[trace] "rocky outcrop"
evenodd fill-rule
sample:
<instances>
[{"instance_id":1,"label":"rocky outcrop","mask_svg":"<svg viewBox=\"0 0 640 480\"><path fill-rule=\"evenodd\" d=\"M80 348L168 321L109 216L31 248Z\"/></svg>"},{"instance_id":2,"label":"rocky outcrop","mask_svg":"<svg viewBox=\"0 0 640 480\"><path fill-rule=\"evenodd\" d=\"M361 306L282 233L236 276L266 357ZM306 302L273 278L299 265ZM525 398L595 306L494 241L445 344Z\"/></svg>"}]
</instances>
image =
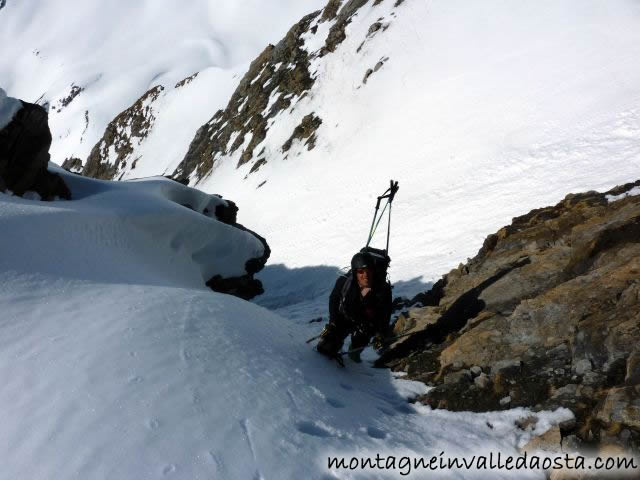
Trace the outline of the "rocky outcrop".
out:
<instances>
[{"instance_id":1,"label":"rocky outcrop","mask_svg":"<svg viewBox=\"0 0 640 480\"><path fill-rule=\"evenodd\" d=\"M216 215L219 220L230 224L235 227L250 233L262 243L264 248L263 253L261 257L248 259L245 265L246 274L238 277L224 278L219 275L214 276L206 282L206 285L213 290L222 293L233 295L246 300L249 300L265 292L261 281L254 278L254 275L263 269L270 255L271 251L266 239L254 232L235 222L235 213L238 209L233 202L227 201L233 211L233 217L230 217L227 209L216 209Z\"/></svg>"},{"instance_id":2,"label":"rocky outcrop","mask_svg":"<svg viewBox=\"0 0 640 480\"><path fill-rule=\"evenodd\" d=\"M213 277L205 284L214 291L230 294L248 300L265 292L261 281L254 278L254 275L263 269L270 255L271 251L265 239L259 235L241 225L234 223L234 227L250 232L263 244L264 250L262 257L249 259L245 264L245 270L247 274L238 277L224 278L219 275Z\"/></svg>"},{"instance_id":3,"label":"rocky outcrop","mask_svg":"<svg viewBox=\"0 0 640 480\"><path fill-rule=\"evenodd\" d=\"M270 255L271 251L266 239L237 222L237 214L239 209L233 201L227 200L218 195L207 195L200 192L196 195L192 195L190 199L184 197L178 202L183 206L208 217L215 218L219 221L240 230L247 232L261 243L263 247L261 256L247 259L244 265L245 274L233 277L224 277L220 275L215 275L206 281L206 285L214 291L233 295L248 300L265 292L260 280L254 278L254 275L263 269ZM193 192L197 190L188 187L187 182L181 182L183 186L187 187L187 191ZM213 198L213 203L209 200Z\"/></svg>"},{"instance_id":4,"label":"rocky outcrop","mask_svg":"<svg viewBox=\"0 0 640 480\"><path fill-rule=\"evenodd\" d=\"M129 163L131 169L134 169L137 159L135 149L147 136L155 121L153 105L165 88L159 85L149 90L130 107L121 113L109 123L102 138L92 149L82 172L83 175L108 180L119 179Z\"/></svg>"},{"instance_id":5,"label":"rocky outcrop","mask_svg":"<svg viewBox=\"0 0 640 480\"><path fill-rule=\"evenodd\" d=\"M189 178L194 171L197 179L201 179L211 171L215 162L222 156L241 150L238 166L251 162L258 163L258 168L265 160L262 151L255 151L257 146L265 139L269 120L282 111L287 109L311 87L314 81L310 73L309 54L303 47L302 35L307 32L311 23L321 12L315 12L305 17L290 30L282 41L275 45L270 45L252 62L248 71L233 94L225 110L219 110L210 121L198 130L185 157L174 174L174 178Z\"/></svg>"},{"instance_id":6,"label":"rocky outcrop","mask_svg":"<svg viewBox=\"0 0 640 480\"><path fill-rule=\"evenodd\" d=\"M71 103L78 95L84 91L84 88L76 85L72 84L70 88L69 93L64 97L60 99L58 103L54 108L57 113L59 113Z\"/></svg>"},{"instance_id":7,"label":"rocky outcrop","mask_svg":"<svg viewBox=\"0 0 640 480\"><path fill-rule=\"evenodd\" d=\"M246 274L238 277L224 278L219 275L214 276L205 283L208 287L217 292L230 294L248 300L264 293L264 288L260 280L254 278L254 275L263 269L271 253L270 248L265 238L237 222L237 213L239 209L233 201L226 200L224 204L221 204L216 207L214 213L216 218L220 221L250 233L262 243L263 247L263 253L261 257L252 258L246 261L245 268Z\"/></svg>"},{"instance_id":8,"label":"rocky outcrop","mask_svg":"<svg viewBox=\"0 0 640 480\"><path fill-rule=\"evenodd\" d=\"M48 116L46 111L38 105L22 102L22 107L11 120L0 132L0 191L9 190L15 194L21 196L28 192L36 192L42 200L52 200L58 197L64 199L71 199L71 193L60 176L47 170L48 164L50 158L49 151L52 139L48 124Z\"/></svg>"},{"instance_id":9,"label":"rocky outcrop","mask_svg":"<svg viewBox=\"0 0 640 480\"><path fill-rule=\"evenodd\" d=\"M400 340L378 362L407 372L410 377L436 386L419 400L436 408L477 411L498 410L521 406L541 410L567 407L574 412L576 420L561 427L562 438L581 445L616 445L637 450L640 445L640 353L637 340L640 330L640 194L640 180L603 193L590 192L568 196L556 206L533 210L487 238L476 256L443 277L431 291L420 296L421 306L411 309L396 322L396 332L418 332Z\"/></svg>"},{"instance_id":10,"label":"rocky outcrop","mask_svg":"<svg viewBox=\"0 0 640 480\"><path fill-rule=\"evenodd\" d=\"M81 173L83 169L82 160L76 157L69 157L64 160L61 166L64 169L73 173Z\"/></svg>"}]
</instances>

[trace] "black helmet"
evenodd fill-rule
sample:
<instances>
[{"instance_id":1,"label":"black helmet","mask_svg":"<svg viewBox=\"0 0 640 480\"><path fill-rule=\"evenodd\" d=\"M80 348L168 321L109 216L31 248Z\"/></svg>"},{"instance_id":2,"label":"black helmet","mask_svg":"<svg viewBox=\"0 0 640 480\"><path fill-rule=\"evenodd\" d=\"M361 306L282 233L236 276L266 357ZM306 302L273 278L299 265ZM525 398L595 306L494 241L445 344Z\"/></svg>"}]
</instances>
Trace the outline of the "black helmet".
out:
<instances>
[{"instance_id":1,"label":"black helmet","mask_svg":"<svg viewBox=\"0 0 640 480\"><path fill-rule=\"evenodd\" d=\"M352 271L363 268L374 268L375 266L373 257L368 253L364 252L360 252L355 254L352 258L351 263L351 267Z\"/></svg>"}]
</instances>

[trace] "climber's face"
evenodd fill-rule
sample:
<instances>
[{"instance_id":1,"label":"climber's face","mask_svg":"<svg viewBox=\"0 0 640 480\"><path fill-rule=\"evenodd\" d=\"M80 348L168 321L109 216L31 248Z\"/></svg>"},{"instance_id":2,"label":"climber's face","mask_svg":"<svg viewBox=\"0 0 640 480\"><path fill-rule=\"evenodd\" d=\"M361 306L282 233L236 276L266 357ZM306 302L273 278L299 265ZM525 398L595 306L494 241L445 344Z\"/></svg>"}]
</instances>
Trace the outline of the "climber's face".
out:
<instances>
[{"instance_id":1,"label":"climber's face","mask_svg":"<svg viewBox=\"0 0 640 480\"><path fill-rule=\"evenodd\" d=\"M373 269L369 267L361 268L356 269L356 276L358 284L360 288L371 288L373 279Z\"/></svg>"}]
</instances>

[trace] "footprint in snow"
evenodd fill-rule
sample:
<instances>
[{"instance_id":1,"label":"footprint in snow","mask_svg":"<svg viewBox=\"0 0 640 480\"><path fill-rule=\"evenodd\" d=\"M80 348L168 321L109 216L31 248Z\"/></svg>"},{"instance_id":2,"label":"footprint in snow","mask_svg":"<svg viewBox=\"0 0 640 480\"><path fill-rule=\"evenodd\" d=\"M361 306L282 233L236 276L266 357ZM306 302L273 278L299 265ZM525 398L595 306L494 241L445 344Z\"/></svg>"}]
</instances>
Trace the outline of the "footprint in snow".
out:
<instances>
[{"instance_id":1,"label":"footprint in snow","mask_svg":"<svg viewBox=\"0 0 640 480\"><path fill-rule=\"evenodd\" d=\"M371 437L377 439L385 439L387 435L385 432L377 428L370 426L371 427L367 427L367 434Z\"/></svg>"},{"instance_id":2,"label":"footprint in snow","mask_svg":"<svg viewBox=\"0 0 640 480\"><path fill-rule=\"evenodd\" d=\"M156 430L160 427L160 423L159 420L155 419L152 419L147 422L147 427L152 430Z\"/></svg>"},{"instance_id":3,"label":"footprint in snow","mask_svg":"<svg viewBox=\"0 0 640 480\"><path fill-rule=\"evenodd\" d=\"M340 401L339 400L328 397L326 400L329 405L335 408L344 408L345 406L345 404Z\"/></svg>"},{"instance_id":4,"label":"footprint in snow","mask_svg":"<svg viewBox=\"0 0 640 480\"><path fill-rule=\"evenodd\" d=\"M343 383L339 383L340 387L344 389L349 391L353 390L353 387L350 385Z\"/></svg>"},{"instance_id":5,"label":"footprint in snow","mask_svg":"<svg viewBox=\"0 0 640 480\"><path fill-rule=\"evenodd\" d=\"M170 465L166 465L162 470L162 474L166 476L167 475L174 473L176 470L176 466L172 464L168 464Z\"/></svg>"},{"instance_id":6,"label":"footprint in snow","mask_svg":"<svg viewBox=\"0 0 640 480\"><path fill-rule=\"evenodd\" d=\"M296 423L297 430L303 433L309 435L318 437L325 438L333 436L331 432L322 426L309 421L302 421Z\"/></svg>"}]
</instances>

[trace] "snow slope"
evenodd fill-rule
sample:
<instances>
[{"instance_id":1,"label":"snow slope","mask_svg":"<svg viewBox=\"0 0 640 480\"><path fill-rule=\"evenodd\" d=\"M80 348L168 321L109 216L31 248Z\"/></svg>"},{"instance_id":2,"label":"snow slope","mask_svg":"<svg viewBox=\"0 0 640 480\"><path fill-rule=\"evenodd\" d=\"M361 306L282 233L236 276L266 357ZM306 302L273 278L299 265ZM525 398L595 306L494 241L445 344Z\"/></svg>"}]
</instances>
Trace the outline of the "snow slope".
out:
<instances>
[{"instance_id":1,"label":"snow slope","mask_svg":"<svg viewBox=\"0 0 640 480\"><path fill-rule=\"evenodd\" d=\"M0 44L6 47L0 59L0 84L12 96L29 102L50 103L50 122L54 139L52 158L59 163L71 156L85 159L90 150L102 135L107 124L151 87L159 84L172 87L178 82L196 72L212 70L212 81L202 93L201 100L211 112L223 105L214 101L218 87L224 92L227 77L233 77L235 68L248 62L269 43L278 40L299 17L323 5L325 0L277 0L266 3L259 0L247 0L241 3L218 0L198 0L185 3L160 0L131 2L124 0L94 3L75 0L61 2L12 0L0 12ZM187 143L196 131L189 130L185 137ZM83 91L74 93L74 87Z\"/></svg>"},{"instance_id":2,"label":"snow slope","mask_svg":"<svg viewBox=\"0 0 640 480\"><path fill-rule=\"evenodd\" d=\"M193 260L207 237L207 253L199 264L232 272L257 246L231 228L175 203L217 200L162 179L119 183L97 181L63 173L76 200L48 203L0 194L0 248L1 316L0 321L0 455L3 460L0 479L66 479L157 478L275 479L384 478L381 473L327 471L327 454L401 453L420 456L470 454L491 450L511 453L532 435L514 427L514 421L528 414L522 410L479 415L448 413L406 403L406 399L425 390L422 384L394 379L389 371L351 363L343 371L304 344L308 331L254 304L205 289ZM565 411L540 415L538 433L571 415ZM539 472L518 472L518 478L544 478ZM467 472L457 472L449 478L475 478ZM490 478L509 478L506 473L492 472Z\"/></svg>"}]
</instances>

